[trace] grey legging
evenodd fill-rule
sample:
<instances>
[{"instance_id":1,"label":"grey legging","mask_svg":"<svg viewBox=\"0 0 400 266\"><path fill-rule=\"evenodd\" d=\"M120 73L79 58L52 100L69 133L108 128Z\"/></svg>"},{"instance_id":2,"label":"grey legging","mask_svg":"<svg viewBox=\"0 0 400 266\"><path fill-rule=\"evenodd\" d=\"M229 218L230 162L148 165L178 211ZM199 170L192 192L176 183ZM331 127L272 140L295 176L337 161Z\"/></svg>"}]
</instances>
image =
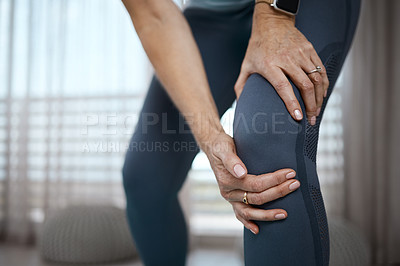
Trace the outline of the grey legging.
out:
<instances>
[{"instance_id":1,"label":"grey legging","mask_svg":"<svg viewBox=\"0 0 400 266\"><path fill-rule=\"evenodd\" d=\"M288 211L288 219L272 222L257 222L261 231L257 236L244 229L245 265L329 265L329 240L326 216L316 171L316 154L319 126L328 99L350 47L358 19L360 0L302 0L296 20L296 26L314 46L327 70L330 86L315 126L310 126L304 118L299 124L291 118L283 103L270 83L258 74L250 76L238 101L234 124L234 137L238 154L252 174L259 174L283 168L292 168L297 171L297 177L301 183L301 188L285 197L257 207L264 208L282 208ZM147 265L185 265L187 249L187 228L177 196L198 150L193 136L181 128L185 121L167 95L159 81L154 77L145 100L141 115L127 153L123 169L123 179L127 202L127 212L131 231L142 260ZM234 11L214 11L192 8L184 11L202 55L214 99L221 115L230 107L235 98L233 87L238 75L250 35L254 3ZM305 114L304 104L297 88L292 84L296 95Z\"/></svg>"}]
</instances>

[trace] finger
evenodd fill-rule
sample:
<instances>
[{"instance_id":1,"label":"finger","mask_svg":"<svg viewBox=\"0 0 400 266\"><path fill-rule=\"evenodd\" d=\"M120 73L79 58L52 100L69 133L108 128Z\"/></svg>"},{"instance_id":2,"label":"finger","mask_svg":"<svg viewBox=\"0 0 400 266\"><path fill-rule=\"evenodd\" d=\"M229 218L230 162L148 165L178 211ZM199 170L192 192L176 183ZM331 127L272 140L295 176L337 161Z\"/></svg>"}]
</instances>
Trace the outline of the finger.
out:
<instances>
[{"instance_id":1,"label":"finger","mask_svg":"<svg viewBox=\"0 0 400 266\"><path fill-rule=\"evenodd\" d=\"M240 189L244 191L253 192L261 192L268 189L281 184L288 180L293 178L296 176L296 172L292 169L281 169L272 173L268 173L260 175L247 175L245 179L239 184L234 189Z\"/></svg>"},{"instance_id":2,"label":"finger","mask_svg":"<svg viewBox=\"0 0 400 266\"><path fill-rule=\"evenodd\" d=\"M290 193L296 190L300 187L300 182L297 180L292 180L284 183L278 186L271 188L260 193L251 193L248 196L249 203L254 201L255 206L256 205L261 205L267 202L268 202L284 197Z\"/></svg>"},{"instance_id":3,"label":"finger","mask_svg":"<svg viewBox=\"0 0 400 266\"><path fill-rule=\"evenodd\" d=\"M317 105L316 107L315 92L314 85L310 79L304 71L296 65L292 64L287 66L284 70L285 74L289 76L293 82L299 89L306 108L307 116L308 120L311 125L315 125L316 119Z\"/></svg>"},{"instance_id":4,"label":"finger","mask_svg":"<svg viewBox=\"0 0 400 266\"><path fill-rule=\"evenodd\" d=\"M321 74L323 65L321 65L320 60L316 61L312 59L311 58L312 64L315 66L307 66L310 67L314 67L318 66L322 68L320 72L316 72L308 75L313 82L316 88L315 92L316 96L317 110L317 116L319 116L321 109L324 97L325 91L324 77Z\"/></svg>"},{"instance_id":5,"label":"finger","mask_svg":"<svg viewBox=\"0 0 400 266\"><path fill-rule=\"evenodd\" d=\"M234 177L221 180L226 190L241 190L251 192L261 192L274 186L281 184L286 181L295 177L297 173L293 169L285 168L286 169L281 169L274 172L258 175L254 175L248 174L242 179L232 178Z\"/></svg>"},{"instance_id":6,"label":"finger","mask_svg":"<svg viewBox=\"0 0 400 266\"><path fill-rule=\"evenodd\" d=\"M287 109L292 117L296 120L302 120L303 116L300 105L294 93L293 88L281 69L276 67L270 67L266 72L262 74L271 84L284 102Z\"/></svg>"},{"instance_id":7,"label":"finger","mask_svg":"<svg viewBox=\"0 0 400 266\"><path fill-rule=\"evenodd\" d=\"M327 74L326 69L320 58L315 50L313 50L311 54L311 59L313 63L315 63L316 66L320 66L321 67L321 71L318 73L321 75L322 79L323 86L324 92L324 97L326 97L329 86L329 80Z\"/></svg>"},{"instance_id":8,"label":"finger","mask_svg":"<svg viewBox=\"0 0 400 266\"><path fill-rule=\"evenodd\" d=\"M313 73L309 75L308 75L314 84L315 88L315 97L317 109L316 114L316 116L319 116L321 109L323 101L325 91L323 87L322 78L320 74L318 73Z\"/></svg>"},{"instance_id":9,"label":"finger","mask_svg":"<svg viewBox=\"0 0 400 266\"><path fill-rule=\"evenodd\" d=\"M247 192L247 200L249 204L257 205L261 205L263 204L277 199L283 197L296 190L300 187L300 182L296 180L289 180L277 186L273 187L261 192ZM244 194L245 192L242 190L234 190L229 193L227 201L232 201L243 202Z\"/></svg>"},{"instance_id":10,"label":"finger","mask_svg":"<svg viewBox=\"0 0 400 266\"><path fill-rule=\"evenodd\" d=\"M317 109L316 116L318 116L320 112L322 106L324 95L325 90L324 88L323 79L319 72L313 72L315 73L307 74L307 75L314 85L315 93L315 97ZM303 64L302 67L305 73L308 73L316 68L316 66L320 66L318 64L314 62L308 61L309 62Z\"/></svg>"},{"instance_id":11,"label":"finger","mask_svg":"<svg viewBox=\"0 0 400 266\"><path fill-rule=\"evenodd\" d=\"M259 233L259 229L257 225L254 222L243 219L241 216L236 214L236 218L243 224L245 228L249 229L253 234L257 234Z\"/></svg>"},{"instance_id":12,"label":"finger","mask_svg":"<svg viewBox=\"0 0 400 266\"><path fill-rule=\"evenodd\" d=\"M255 221L275 221L284 219L288 216L286 211L282 209L270 209L268 210L256 208L250 206L243 203L237 203L234 207L235 213L238 219L242 219L246 221L254 220Z\"/></svg>"},{"instance_id":13,"label":"finger","mask_svg":"<svg viewBox=\"0 0 400 266\"><path fill-rule=\"evenodd\" d=\"M236 154L237 153L233 150L224 150L220 152L220 158L224 166L229 172L232 175L237 178L242 178L246 176L247 172L247 170L244 164Z\"/></svg>"},{"instance_id":14,"label":"finger","mask_svg":"<svg viewBox=\"0 0 400 266\"><path fill-rule=\"evenodd\" d=\"M236 95L236 97L238 100L243 90L245 84L249 76L249 73L246 71L242 69L236 82L234 88Z\"/></svg>"}]
</instances>

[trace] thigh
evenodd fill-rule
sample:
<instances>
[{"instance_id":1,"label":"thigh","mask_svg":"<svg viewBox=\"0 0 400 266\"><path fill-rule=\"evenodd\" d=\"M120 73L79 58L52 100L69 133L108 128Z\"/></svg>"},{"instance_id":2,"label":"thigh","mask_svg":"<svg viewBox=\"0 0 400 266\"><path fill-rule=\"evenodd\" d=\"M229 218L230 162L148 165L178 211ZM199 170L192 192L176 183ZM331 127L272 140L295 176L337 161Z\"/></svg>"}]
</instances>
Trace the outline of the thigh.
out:
<instances>
[{"instance_id":1,"label":"thigh","mask_svg":"<svg viewBox=\"0 0 400 266\"><path fill-rule=\"evenodd\" d=\"M296 18L296 26L313 45L321 59L327 69L331 89L333 88L343 63L350 48L359 16L360 0L340 0L336 1L322 0L302 0L300 6L299 12Z\"/></svg>"},{"instance_id":2,"label":"thigh","mask_svg":"<svg viewBox=\"0 0 400 266\"><path fill-rule=\"evenodd\" d=\"M190 8L185 10L184 13L192 29L193 35L199 48L204 64L211 91L220 115L221 115L231 106L235 99L234 85L240 72L241 65L246 51L251 32L253 5L249 4L248 6L237 10L229 11L215 11L197 8Z\"/></svg>"}]
</instances>

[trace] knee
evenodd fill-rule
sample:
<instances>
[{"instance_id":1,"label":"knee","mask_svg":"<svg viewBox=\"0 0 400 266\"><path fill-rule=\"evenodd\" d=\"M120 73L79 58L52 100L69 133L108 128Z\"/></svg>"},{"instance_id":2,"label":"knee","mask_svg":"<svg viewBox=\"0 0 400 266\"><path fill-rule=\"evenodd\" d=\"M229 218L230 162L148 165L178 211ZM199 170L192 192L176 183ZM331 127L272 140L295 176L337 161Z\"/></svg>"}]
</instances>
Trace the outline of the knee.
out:
<instances>
[{"instance_id":1,"label":"knee","mask_svg":"<svg viewBox=\"0 0 400 266\"><path fill-rule=\"evenodd\" d=\"M125 156L124 162L121 170L122 176L123 186L126 192L129 191L133 191L131 190L135 187L134 184L134 178L137 176L134 174L134 170L132 166L129 153L128 152Z\"/></svg>"},{"instance_id":2,"label":"knee","mask_svg":"<svg viewBox=\"0 0 400 266\"><path fill-rule=\"evenodd\" d=\"M295 161L296 146L296 142L302 128L300 123L296 122L290 115L280 97L270 83L258 74L253 74L249 78L237 103L234 121L234 137L239 157L243 160L246 166L263 171L267 170L270 171L278 169L280 166L287 167ZM272 169L268 169L258 166L270 164Z\"/></svg>"},{"instance_id":3,"label":"knee","mask_svg":"<svg viewBox=\"0 0 400 266\"><path fill-rule=\"evenodd\" d=\"M127 200L131 206L133 204L136 206L144 205L145 201L147 206L148 205L153 203L158 204L166 199L168 195L168 186L164 183L160 173L156 167L154 167L154 158L145 154L141 154L136 152L128 152L125 157L125 160L122 169L122 175L123 185Z\"/></svg>"},{"instance_id":4,"label":"knee","mask_svg":"<svg viewBox=\"0 0 400 266\"><path fill-rule=\"evenodd\" d=\"M130 198L136 195L138 195L139 187L140 185L135 182L138 178L140 170L142 169L137 169L137 166L134 161L131 154L128 152L125 156L125 158L122 169L122 177L123 185L127 198Z\"/></svg>"},{"instance_id":5,"label":"knee","mask_svg":"<svg viewBox=\"0 0 400 266\"><path fill-rule=\"evenodd\" d=\"M173 153L161 151L159 152L152 151L144 152L132 151L126 152L125 160L122 169L122 173L123 185L127 200L130 204L141 205L160 205L167 203L177 195L186 175L185 173L186 167L190 169L190 162L180 157Z\"/></svg>"}]
</instances>

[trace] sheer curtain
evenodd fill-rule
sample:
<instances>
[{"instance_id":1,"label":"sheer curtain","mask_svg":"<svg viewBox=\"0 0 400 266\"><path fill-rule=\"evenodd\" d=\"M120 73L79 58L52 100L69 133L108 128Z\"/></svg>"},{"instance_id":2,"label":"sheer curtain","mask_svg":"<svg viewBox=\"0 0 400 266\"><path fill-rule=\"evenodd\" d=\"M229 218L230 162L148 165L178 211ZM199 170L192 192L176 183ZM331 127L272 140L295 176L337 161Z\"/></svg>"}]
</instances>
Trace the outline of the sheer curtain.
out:
<instances>
[{"instance_id":1,"label":"sheer curtain","mask_svg":"<svg viewBox=\"0 0 400 266\"><path fill-rule=\"evenodd\" d=\"M1 228L2 237L22 242L31 242L35 236L35 226L40 224L48 212L70 204L97 204L105 202L123 207L124 203L120 172L126 145L132 132L152 70L121 1L71 0L1 0L0 5L0 135Z\"/></svg>"},{"instance_id":2,"label":"sheer curtain","mask_svg":"<svg viewBox=\"0 0 400 266\"><path fill-rule=\"evenodd\" d=\"M344 91L344 117L345 129L344 133L345 147L345 196L344 203L345 216L363 231L371 243L373 263L381 265L398 265L400 261L400 210L399 206L400 198L400 166L399 162L400 154L400 51L400 1L393 0L383 1L364 0L358 29L352 51L352 63L348 64L344 72L344 76L348 89Z\"/></svg>"}]
</instances>

